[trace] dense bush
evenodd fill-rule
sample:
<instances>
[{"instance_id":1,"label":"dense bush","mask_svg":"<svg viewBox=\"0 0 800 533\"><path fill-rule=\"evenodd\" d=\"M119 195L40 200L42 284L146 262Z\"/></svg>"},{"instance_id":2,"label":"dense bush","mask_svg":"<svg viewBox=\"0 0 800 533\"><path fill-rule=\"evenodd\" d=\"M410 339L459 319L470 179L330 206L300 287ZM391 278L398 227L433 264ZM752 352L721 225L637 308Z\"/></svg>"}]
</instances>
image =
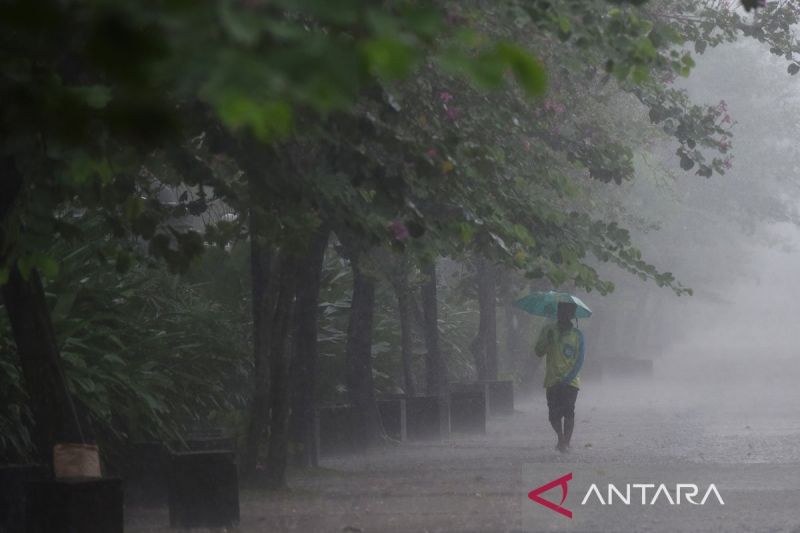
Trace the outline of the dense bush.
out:
<instances>
[{"instance_id":1,"label":"dense bush","mask_svg":"<svg viewBox=\"0 0 800 533\"><path fill-rule=\"evenodd\" d=\"M236 249L233 259L221 258L228 253L215 250L206 255L190 276L182 278L168 273L164 269L141 266L122 274L99 268L90 245L74 251L53 250L61 265L59 274L47 284L46 289L68 383L83 419L88 420L86 431L111 449L123 439L177 439L186 427L232 420L231 416L246 405L251 359L248 348L250 326L247 304L225 285L238 275L234 266L243 259ZM30 419L8 321L4 311L0 316L0 394L6 407L0 414L0 460L9 461L24 459L30 450ZM221 276L218 267L210 275L208 263L227 264L233 271ZM218 298L221 293L229 295L226 299Z\"/></svg>"}]
</instances>

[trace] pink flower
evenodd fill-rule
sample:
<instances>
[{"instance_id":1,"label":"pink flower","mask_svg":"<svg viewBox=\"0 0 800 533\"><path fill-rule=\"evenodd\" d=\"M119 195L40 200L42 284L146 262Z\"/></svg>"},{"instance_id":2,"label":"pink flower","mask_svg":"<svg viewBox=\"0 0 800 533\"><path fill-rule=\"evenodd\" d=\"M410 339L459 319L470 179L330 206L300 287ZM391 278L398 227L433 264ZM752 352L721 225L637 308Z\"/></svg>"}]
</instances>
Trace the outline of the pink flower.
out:
<instances>
[{"instance_id":1,"label":"pink flower","mask_svg":"<svg viewBox=\"0 0 800 533\"><path fill-rule=\"evenodd\" d=\"M393 238L398 241L404 241L408 239L410 235L408 229L404 223L400 220L393 220L388 226Z\"/></svg>"},{"instance_id":2,"label":"pink flower","mask_svg":"<svg viewBox=\"0 0 800 533\"><path fill-rule=\"evenodd\" d=\"M442 91L439 95L440 100L445 104L449 102L454 98L453 95L446 91Z\"/></svg>"}]
</instances>

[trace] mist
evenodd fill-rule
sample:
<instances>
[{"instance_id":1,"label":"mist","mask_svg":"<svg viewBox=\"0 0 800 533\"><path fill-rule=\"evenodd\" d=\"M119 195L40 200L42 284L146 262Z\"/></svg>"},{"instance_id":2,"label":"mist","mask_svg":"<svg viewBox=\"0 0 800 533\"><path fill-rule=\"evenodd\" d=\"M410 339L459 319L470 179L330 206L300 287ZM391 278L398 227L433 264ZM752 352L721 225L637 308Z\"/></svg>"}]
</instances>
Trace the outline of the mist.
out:
<instances>
[{"instance_id":1,"label":"mist","mask_svg":"<svg viewBox=\"0 0 800 533\"><path fill-rule=\"evenodd\" d=\"M0 2L0 486L0 533L223 531L379 532L702 531L800 531L800 354L796 337L800 288L800 0L734 0L369 2L325 0L95 3L78 0L33 7L22 1ZM684 504L646 499L647 486L677 497L686 486L702 493L713 487L719 499ZM644 492L617 502L585 503L588 486L632 486Z\"/></svg>"}]
</instances>

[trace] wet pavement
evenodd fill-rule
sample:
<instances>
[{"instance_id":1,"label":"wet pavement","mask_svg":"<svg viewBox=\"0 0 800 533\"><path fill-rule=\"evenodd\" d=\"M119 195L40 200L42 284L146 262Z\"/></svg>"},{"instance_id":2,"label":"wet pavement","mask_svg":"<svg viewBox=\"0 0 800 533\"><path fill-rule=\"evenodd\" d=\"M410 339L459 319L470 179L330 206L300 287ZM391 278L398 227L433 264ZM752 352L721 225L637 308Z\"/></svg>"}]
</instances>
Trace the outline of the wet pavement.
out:
<instances>
[{"instance_id":1,"label":"wet pavement","mask_svg":"<svg viewBox=\"0 0 800 533\"><path fill-rule=\"evenodd\" d=\"M396 444L364 455L325 459L319 469L291 473L290 490L277 493L243 490L241 497L241 524L227 531L248 532L275 531L331 532L566 531L800 531L800 414L791 400L794 392L791 380L748 387L746 382L709 384L700 377L693 383L610 381L584 383L576 405L576 427L570 454L554 451L555 437L548 423L544 395L539 393L517 405L514 415L489 419L486 436L457 435L442 442ZM698 507L691 510L645 506L622 506L604 514L578 505L582 494L576 487L564 505L576 510L571 521L526 499L527 492L561 472L572 472L585 483L594 475L599 481L626 475L644 476L656 483L694 482L701 484L715 483L728 499L725 506ZM128 509L127 531L167 531L167 510ZM546 498L559 501L558 490Z\"/></svg>"}]
</instances>

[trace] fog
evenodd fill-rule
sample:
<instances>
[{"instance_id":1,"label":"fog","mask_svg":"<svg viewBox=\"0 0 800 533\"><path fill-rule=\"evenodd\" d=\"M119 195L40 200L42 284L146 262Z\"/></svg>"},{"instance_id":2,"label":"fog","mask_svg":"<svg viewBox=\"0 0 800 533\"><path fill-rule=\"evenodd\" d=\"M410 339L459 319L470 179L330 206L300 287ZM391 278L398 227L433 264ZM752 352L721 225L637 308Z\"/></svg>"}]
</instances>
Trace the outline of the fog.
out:
<instances>
[{"instance_id":1,"label":"fog","mask_svg":"<svg viewBox=\"0 0 800 533\"><path fill-rule=\"evenodd\" d=\"M634 239L642 243L643 251L656 257L660 268L673 272L681 283L695 291L693 296L676 297L671 292L606 269L618 289L606 298L584 293L587 301L599 303L601 311L585 325L594 335L588 342L596 356L622 355L655 359L654 378L672 383L705 383L716 388L772 391L777 386L791 389L800 372L795 335L798 291L800 287L800 231L797 224L798 188L794 177L797 171L798 102L795 79L786 76L782 61L766 55L760 46L752 43L721 47L703 54L691 76L679 83L698 101L712 104L724 100L734 121L734 165L726 174L706 180L692 175L668 174L668 165L675 163L669 146L651 145L651 160L639 167L655 176L636 183L629 192L644 199L638 213L659 225L657 231L634 232ZM615 332L610 339L603 331L609 327Z\"/></svg>"},{"instance_id":2,"label":"fog","mask_svg":"<svg viewBox=\"0 0 800 533\"><path fill-rule=\"evenodd\" d=\"M0 531L141 533L183 530L235 533L274 531L354 533L379 532L800 532L800 90L800 0L409 2L250 0L202 3L84 2L51 2L40 13L16 1L0 9L0 77L2 147L0 157L0 397L0 521ZM715 488L720 497L709 505L642 504L583 506L581 494L590 484Z\"/></svg>"}]
</instances>

